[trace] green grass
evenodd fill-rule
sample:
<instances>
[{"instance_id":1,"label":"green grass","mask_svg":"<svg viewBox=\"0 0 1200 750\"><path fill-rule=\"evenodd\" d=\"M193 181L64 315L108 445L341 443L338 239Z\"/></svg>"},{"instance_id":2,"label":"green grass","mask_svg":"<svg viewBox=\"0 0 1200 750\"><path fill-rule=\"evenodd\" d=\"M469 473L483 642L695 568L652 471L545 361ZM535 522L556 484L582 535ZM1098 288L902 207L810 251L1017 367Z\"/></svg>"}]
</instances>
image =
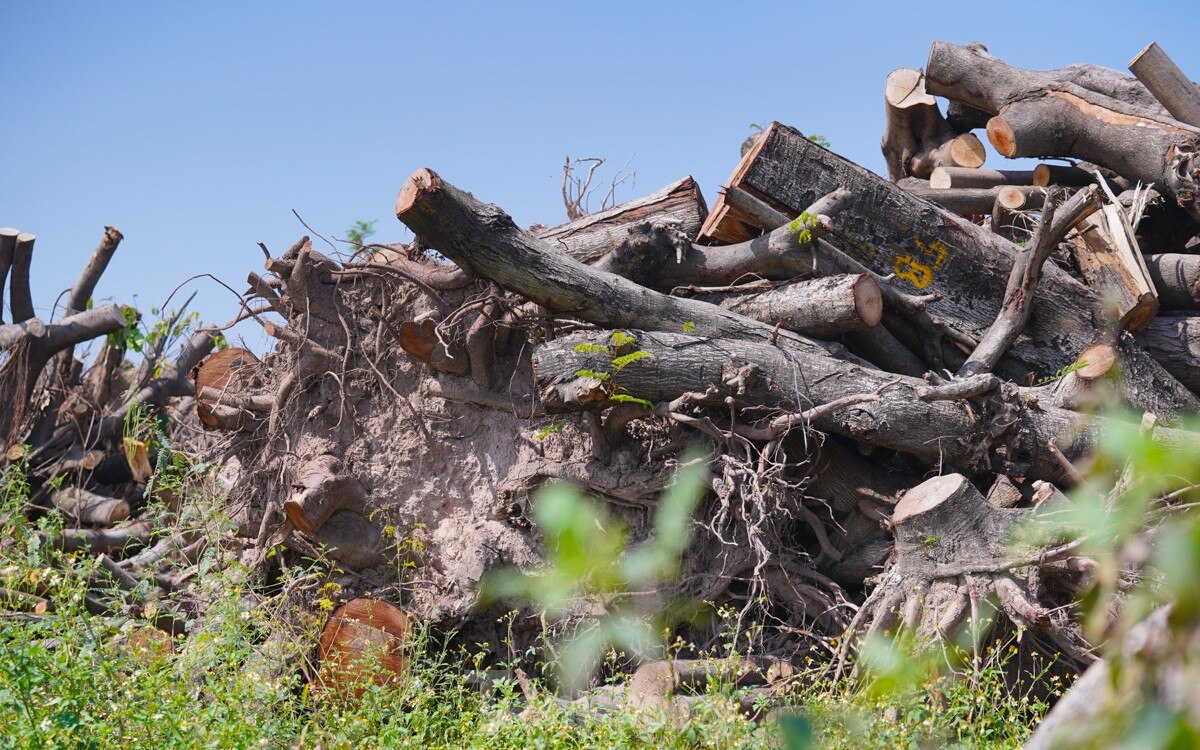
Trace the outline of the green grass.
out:
<instances>
[{"instance_id":1,"label":"green grass","mask_svg":"<svg viewBox=\"0 0 1200 750\"><path fill-rule=\"evenodd\" d=\"M498 678L481 691L473 667L509 668L493 653L468 654L444 647L438 636L425 632L414 640L408 673L399 684L367 685L360 699L338 701L311 694L306 678L330 586L320 568L292 568L269 593L251 590L245 570L233 560L209 560L187 600L205 611L201 626L174 642L172 650L130 647L129 634L151 630L144 618L156 606L184 606L170 597L132 607L119 617L89 615L83 604L88 580L96 575L96 560L87 553L64 555L40 545L20 511L26 491L19 476L10 471L0 484L0 588L40 591L56 605L42 616L0 614L0 747L159 748L243 747L720 748L804 747L799 743L785 744L776 721L753 722L736 711L736 688L718 680L709 685L689 720L682 723L663 712L623 708L598 717L561 704L547 692L527 703L514 679ZM928 680L884 694L833 683L817 669L800 677L783 702L816 727L816 742L828 748L920 747L959 743L962 747L1018 748L1046 706L1008 692L998 661L955 679ZM282 671L267 668L260 654L267 635L286 627L291 655ZM51 514L38 524L51 532L60 520ZM309 601L306 617L296 618L297 602ZM553 675L554 665L527 665ZM209 514L210 531L222 525ZM493 644L493 652L504 653L506 644Z\"/></svg>"}]
</instances>

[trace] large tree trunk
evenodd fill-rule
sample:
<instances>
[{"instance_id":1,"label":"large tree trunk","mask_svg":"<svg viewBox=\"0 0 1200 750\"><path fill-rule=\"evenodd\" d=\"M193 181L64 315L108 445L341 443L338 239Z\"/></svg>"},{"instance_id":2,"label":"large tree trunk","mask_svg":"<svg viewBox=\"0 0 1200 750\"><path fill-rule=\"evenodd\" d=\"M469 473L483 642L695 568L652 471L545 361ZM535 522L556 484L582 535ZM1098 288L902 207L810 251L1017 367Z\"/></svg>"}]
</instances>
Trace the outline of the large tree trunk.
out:
<instances>
[{"instance_id":1,"label":"large tree trunk","mask_svg":"<svg viewBox=\"0 0 1200 750\"><path fill-rule=\"evenodd\" d=\"M1076 157L1110 169L1119 175L1164 189L1183 207L1200 218L1200 205L1196 205L1200 130L1163 113L1161 106L1149 106L1143 98L1116 98L1112 94L1140 87L1136 82L1110 85L1107 94L1085 86L1069 70L1037 71L1015 68L992 56L980 45L960 46L937 41L932 46L926 69L926 86L930 93L959 101L994 115L987 125L988 138L1000 154L1009 157Z\"/></svg>"},{"instance_id":2,"label":"large tree trunk","mask_svg":"<svg viewBox=\"0 0 1200 750\"><path fill-rule=\"evenodd\" d=\"M606 373L608 333L572 336L538 347L534 366L544 402L551 408L570 409L608 402L616 382L632 396L654 402L671 401L687 393L704 393L749 365L765 375L752 378L766 388L745 397L793 407L827 404L849 394L870 394L892 384L875 402L853 406L854 418L824 417L823 427L872 444L973 467L1011 465L1015 474L1061 480L1063 468L1044 448L1048 441L1061 439L1081 418L1069 412L1020 404L1019 399L994 406L1019 421L1005 424L996 435L947 443L945 436L978 434L971 411L951 402L919 398L920 381L860 367L834 358L807 340L725 312L703 302L666 297L608 273L590 268L517 229L508 216L494 206L482 204L426 169L414 173L400 190L396 213L413 231L463 267L546 306L595 323L637 329L649 322L659 331L680 330L690 321L702 337L668 333L642 335L636 346L650 355L607 379L577 372ZM1085 451L1092 438L1085 427L1068 453ZM576 344L593 344L576 352Z\"/></svg>"},{"instance_id":3,"label":"large tree trunk","mask_svg":"<svg viewBox=\"0 0 1200 750\"><path fill-rule=\"evenodd\" d=\"M1063 467L1044 447L1051 441L1072 441L1064 451L1068 456L1083 456L1094 444L1093 424L1080 414L1037 402L1025 389L981 394L982 414L958 401L939 400L937 390L918 380L853 365L821 354L812 354L754 341L716 340L680 334L637 332L634 348L649 355L603 380L590 373L608 373L610 355L579 344L605 345L611 332L579 333L537 347L533 363L542 400L550 410L569 411L607 406L614 394L621 393L654 403L669 402L687 394L704 394L701 403L722 403L727 397L744 406L767 405L790 411L832 403L847 395L880 393L878 399L846 407L818 420L820 428L869 444L904 452L931 461L939 460L968 472L988 470L1058 482L1065 479ZM1190 433L1163 430L1155 435L1166 441L1191 440ZM753 376L737 378L748 369Z\"/></svg>"},{"instance_id":4,"label":"large tree trunk","mask_svg":"<svg viewBox=\"0 0 1200 750\"><path fill-rule=\"evenodd\" d=\"M997 318L1013 261L1022 250L1009 241L925 201L818 146L793 129L773 122L736 170L729 185L759 195L785 214L797 215L819 197L842 187L848 192L832 220L831 240L843 243L847 253L881 276L896 275L891 284L904 291L941 294L941 299L927 306L930 314L978 339ZM1047 265L1034 299L1032 316L995 372L1014 379L1054 374L1100 337L1106 327L1103 301L1097 294L1054 265ZM1167 415L1200 408L1200 402L1136 346L1127 350L1134 363L1127 369L1153 375L1130 389L1136 407ZM715 206L700 239L728 239L754 231L742 220L736 226L721 222Z\"/></svg>"}]
</instances>

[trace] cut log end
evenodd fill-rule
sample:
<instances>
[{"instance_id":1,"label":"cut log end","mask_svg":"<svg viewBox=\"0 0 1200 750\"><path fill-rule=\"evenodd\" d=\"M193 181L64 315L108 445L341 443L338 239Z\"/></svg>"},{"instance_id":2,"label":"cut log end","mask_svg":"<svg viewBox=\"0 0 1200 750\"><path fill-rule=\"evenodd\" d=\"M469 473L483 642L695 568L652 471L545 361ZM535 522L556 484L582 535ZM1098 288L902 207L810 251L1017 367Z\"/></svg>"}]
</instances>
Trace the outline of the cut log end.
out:
<instances>
[{"instance_id":1,"label":"cut log end","mask_svg":"<svg viewBox=\"0 0 1200 750\"><path fill-rule=\"evenodd\" d=\"M993 117L988 122L986 130L989 141L999 154L1009 158L1015 157L1017 152L1016 133L1010 124L1003 117Z\"/></svg>"},{"instance_id":2,"label":"cut log end","mask_svg":"<svg viewBox=\"0 0 1200 750\"><path fill-rule=\"evenodd\" d=\"M932 478L906 493L896 506L891 518L892 526L898 526L942 504L961 490L968 481L962 474L951 474Z\"/></svg>"},{"instance_id":3,"label":"cut log end","mask_svg":"<svg viewBox=\"0 0 1200 750\"><path fill-rule=\"evenodd\" d=\"M997 202L1003 207L1012 211L1016 211L1024 209L1028 201L1027 193L1016 186L1009 185L1000 188L997 194Z\"/></svg>"},{"instance_id":4,"label":"cut log end","mask_svg":"<svg viewBox=\"0 0 1200 750\"><path fill-rule=\"evenodd\" d=\"M343 698L359 697L368 684L382 685L402 680L406 661L405 654L411 631L410 619L405 612L392 604L379 600L360 598L348 602L333 613L323 629L318 652L319 668L315 687L322 692L327 691Z\"/></svg>"},{"instance_id":5,"label":"cut log end","mask_svg":"<svg viewBox=\"0 0 1200 750\"><path fill-rule=\"evenodd\" d=\"M972 133L965 133L958 136L951 142L950 149L951 158L955 165L973 169L982 167L986 160L986 149L977 136Z\"/></svg>"},{"instance_id":6,"label":"cut log end","mask_svg":"<svg viewBox=\"0 0 1200 750\"><path fill-rule=\"evenodd\" d=\"M874 327L881 321L883 312L883 305L881 289L873 277L867 274L861 274L856 279L853 285L854 306L858 317L867 327Z\"/></svg>"},{"instance_id":7,"label":"cut log end","mask_svg":"<svg viewBox=\"0 0 1200 750\"><path fill-rule=\"evenodd\" d=\"M900 68L891 72L887 77L885 85L885 97L888 104L899 109L904 109L920 105L936 105L936 99L925 91L923 80L923 74L918 70L910 68Z\"/></svg>"},{"instance_id":8,"label":"cut log end","mask_svg":"<svg viewBox=\"0 0 1200 750\"><path fill-rule=\"evenodd\" d=\"M428 168L421 168L414 172L405 182L401 188L396 202L395 211L397 217L402 219L404 215L411 211L425 193L436 191L441 183L439 176L432 170Z\"/></svg>"},{"instance_id":9,"label":"cut log end","mask_svg":"<svg viewBox=\"0 0 1200 750\"><path fill-rule=\"evenodd\" d=\"M1086 381L1094 381L1108 373L1117 362L1117 348L1111 344L1104 343L1089 347L1082 352L1077 359L1077 363L1083 364L1075 371L1078 377Z\"/></svg>"}]
</instances>

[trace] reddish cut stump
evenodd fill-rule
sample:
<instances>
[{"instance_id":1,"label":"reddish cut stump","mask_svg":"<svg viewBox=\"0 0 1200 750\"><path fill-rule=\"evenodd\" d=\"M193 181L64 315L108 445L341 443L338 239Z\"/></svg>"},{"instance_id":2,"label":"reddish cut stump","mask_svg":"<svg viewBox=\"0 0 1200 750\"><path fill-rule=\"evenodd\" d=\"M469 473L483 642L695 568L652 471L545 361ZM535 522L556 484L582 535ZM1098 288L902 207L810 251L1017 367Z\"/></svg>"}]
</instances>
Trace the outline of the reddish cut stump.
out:
<instances>
[{"instance_id":1,"label":"reddish cut stump","mask_svg":"<svg viewBox=\"0 0 1200 750\"><path fill-rule=\"evenodd\" d=\"M221 392L234 389L230 386L244 385L252 375L263 370L261 363L253 353L245 349L235 348L227 348L213 354L196 367L191 374L195 382L196 409L199 419L207 427L219 427L219 422L213 410L217 405L209 396L202 396L206 387Z\"/></svg>"},{"instance_id":2,"label":"reddish cut stump","mask_svg":"<svg viewBox=\"0 0 1200 750\"><path fill-rule=\"evenodd\" d=\"M407 614L392 604L375 599L359 598L346 603L332 614L323 631L318 652L319 666L315 687L318 692L358 698L367 684L395 684L402 680L406 660L405 655L410 633L410 623Z\"/></svg>"}]
</instances>

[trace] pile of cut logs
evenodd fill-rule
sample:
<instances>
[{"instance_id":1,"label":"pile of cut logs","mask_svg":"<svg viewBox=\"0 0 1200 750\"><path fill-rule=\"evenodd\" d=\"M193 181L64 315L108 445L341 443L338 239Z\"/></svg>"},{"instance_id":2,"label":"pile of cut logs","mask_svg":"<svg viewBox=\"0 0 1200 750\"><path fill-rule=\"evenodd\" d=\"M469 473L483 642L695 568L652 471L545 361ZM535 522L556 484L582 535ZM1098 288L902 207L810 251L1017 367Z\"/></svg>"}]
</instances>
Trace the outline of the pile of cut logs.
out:
<instances>
[{"instance_id":1,"label":"pile of cut logs","mask_svg":"<svg viewBox=\"0 0 1200 750\"><path fill-rule=\"evenodd\" d=\"M1130 65L1136 77L1084 64L1041 72L1011 67L978 46L935 42L924 70L896 69L886 86L885 180L776 121L754 136L710 210L691 177L630 203L529 232L430 169L418 169L402 185L394 212L417 238L411 245L360 246L343 261L320 253L306 238L250 276L244 317L259 320L277 344L269 358L228 350L199 366L195 397L200 419L242 469L234 487L253 569L270 576L272 547L309 551L323 545L346 570L345 596L361 595L396 552L382 520L431 529L405 603L418 618L451 612L456 624L493 615L446 604L460 593L469 603L481 575L538 548L538 535L526 516L528 494L552 478L569 478L627 513L649 513L677 454L697 439L708 445L711 488L679 586L695 598L732 604L769 626L765 651L815 640L835 656L840 636L904 625L928 640L959 632L986 596L1045 649L1080 667L1093 660L1071 607L1092 568L1073 545L1025 551L1009 544L1012 529L1080 480L1103 418L1094 413L1102 394L1117 393L1164 445L1195 444L1200 438L1177 424L1200 409L1200 160L1200 92L1154 44ZM136 451L122 450L119 427L133 402L159 407L185 391L179 380L212 345L211 333L198 334L171 366L118 372L110 344L84 378L70 347L128 323L120 308L84 309L96 280L121 235L110 229L56 324L33 320L26 282L32 239L0 231L0 263L12 258L14 323L0 328L5 403L30 404L0 417L9 445L23 444L35 476L77 475L71 490L39 485L35 506L55 505L86 527L63 541L107 550L114 486L137 483ZM440 496L425 498L427 478L404 473L413 453L444 462ZM483 461L472 436L490 421L520 433ZM1022 169L987 169L979 129L1000 155L1048 160ZM428 422L474 424L460 435ZM477 547L464 558L462 528ZM477 485L457 494L462 476Z\"/></svg>"}]
</instances>

